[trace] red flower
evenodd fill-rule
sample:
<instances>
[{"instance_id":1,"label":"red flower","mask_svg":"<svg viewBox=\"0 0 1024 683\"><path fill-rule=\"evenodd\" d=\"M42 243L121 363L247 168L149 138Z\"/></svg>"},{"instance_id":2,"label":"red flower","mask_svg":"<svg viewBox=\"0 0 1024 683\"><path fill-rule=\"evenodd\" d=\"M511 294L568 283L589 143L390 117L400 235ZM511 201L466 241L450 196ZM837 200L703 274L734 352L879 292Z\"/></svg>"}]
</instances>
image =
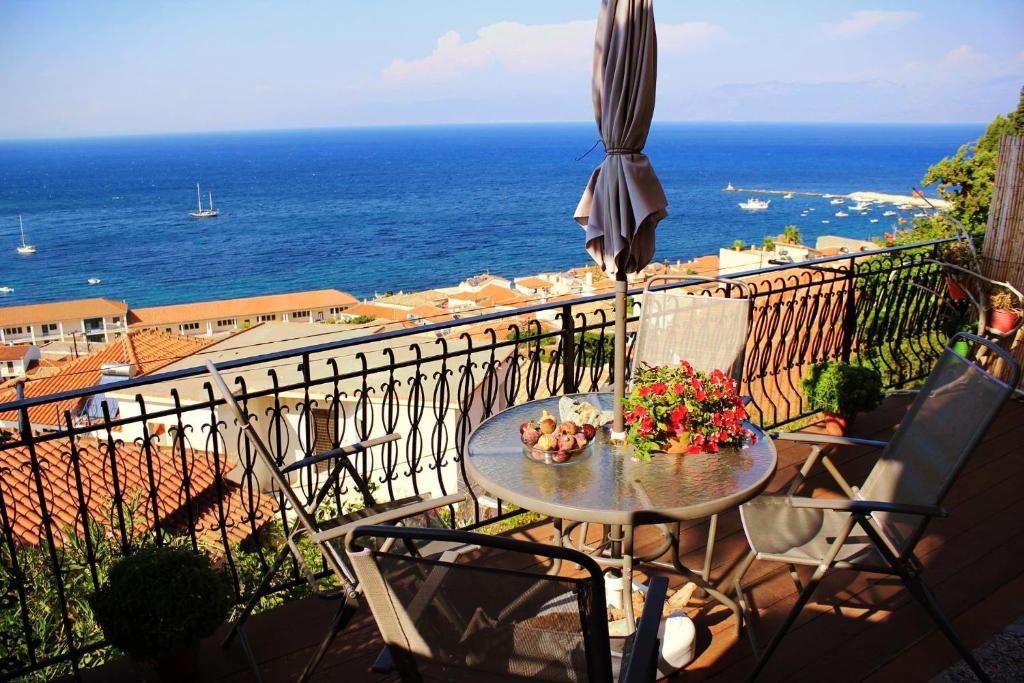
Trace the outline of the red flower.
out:
<instances>
[{"instance_id":1,"label":"red flower","mask_svg":"<svg viewBox=\"0 0 1024 683\"><path fill-rule=\"evenodd\" d=\"M702 453L702 447L695 445L690 445L687 450L688 454L692 454L694 455Z\"/></svg>"},{"instance_id":2,"label":"red flower","mask_svg":"<svg viewBox=\"0 0 1024 683\"><path fill-rule=\"evenodd\" d=\"M706 400L707 396L706 392L702 389L698 389L695 394L695 398L698 402L702 402Z\"/></svg>"},{"instance_id":3,"label":"red flower","mask_svg":"<svg viewBox=\"0 0 1024 683\"><path fill-rule=\"evenodd\" d=\"M667 384L660 382L652 385L651 389L653 393L659 396L664 395L668 390Z\"/></svg>"},{"instance_id":4,"label":"red flower","mask_svg":"<svg viewBox=\"0 0 1024 683\"><path fill-rule=\"evenodd\" d=\"M685 404L681 404L675 408L671 414L670 419L675 423L680 423L684 422L687 416L688 412Z\"/></svg>"},{"instance_id":5,"label":"red flower","mask_svg":"<svg viewBox=\"0 0 1024 683\"><path fill-rule=\"evenodd\" d=\"M638 390L639 396L644 397L648 396L651 392L651 388L647 386L641 386Z\"/></svg>"},{"instance_id":6,"label":"red flower","mask_svg":"<svg viewBox=\"0 0 1024 683\"><path fill-rule=\"evenodd\" d=\"M681 383L676 383L673 388L675 394L682 396L685 392L685 386Z\"/></svg>"}]
</instances>

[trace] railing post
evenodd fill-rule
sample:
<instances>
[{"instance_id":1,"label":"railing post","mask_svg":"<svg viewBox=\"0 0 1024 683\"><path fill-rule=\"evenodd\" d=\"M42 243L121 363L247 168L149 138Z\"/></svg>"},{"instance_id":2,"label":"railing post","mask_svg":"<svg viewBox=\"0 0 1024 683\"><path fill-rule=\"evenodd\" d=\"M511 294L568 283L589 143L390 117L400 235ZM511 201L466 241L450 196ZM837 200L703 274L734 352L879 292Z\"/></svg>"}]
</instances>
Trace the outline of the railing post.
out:
<instances>
[{"instance_id":1,"label":"railing post","mask_svg":"<svg viewBox=\"0 0 1024 683\"><path fill-rule=\"evenodd\" d=\"M849 268L846 279L846 295L844 315L842 324L843 328L841 355L841 360L848 363L850 361L857 324L856 287L856 259L852 256L849 260Z\"/></svg>"},{"instance_id":2,"label":"railing post","mask_svg":"<svg viewBox=\"0 0 1024 683\"><path fill-rule=\"evenodd\" d=\"M575 377L575 326L572 314L572 304L565 304L562 308L562 325L561 336L563 375L563 394L576 393L577 389Z\"/></svg>"}]
</instances>

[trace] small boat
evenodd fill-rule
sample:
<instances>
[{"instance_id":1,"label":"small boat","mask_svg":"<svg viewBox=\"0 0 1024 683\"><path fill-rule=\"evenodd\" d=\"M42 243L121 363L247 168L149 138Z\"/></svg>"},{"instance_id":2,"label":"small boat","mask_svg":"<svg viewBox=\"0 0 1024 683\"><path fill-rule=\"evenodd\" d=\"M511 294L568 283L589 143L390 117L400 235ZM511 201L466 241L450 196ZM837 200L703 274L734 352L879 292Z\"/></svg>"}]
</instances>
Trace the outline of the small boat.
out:
<instances>
[{"instance_id":1,"label":"small boat","mask_svg":"<svg viewBox=\"0 0 1024 683\"><path fill-rule=\"evenodd\" d=\"M921 218L926 216L927 214L924 212L915 212L915 213L911 215L915 218Z\"/></svg>"},{"instance_id":2,"label":"small boat","mask_svg":"<svg viewBox=\"0 0 1024 683\"><path fill-rule=\"evenodd\" d=\"M871 218L873 219L869 219L869 223L878 223L879 219L875 218Z\"/></svg>"},{"instance_id":3,"label":"small boat","mask_svg":"<svg viewBox=\"0 0 1024 683\"><path fill-rule=\"evenodd\" d=\"M892 210L888 210L882 213L883 217L888 217L893 216L897 214L897 212Z\"/></svg>"},{"instance_id":4,"label":"small boat","mask_svg":"<svg viewBox=\"0 0 1024 683\"><path fill-rule=\"evenodd\" d=\"M817 210L813 207L811 207L806 210L810 211L814 211Z\"/></svg>"},{"instance_id":5,"label":"small boat","mask_svg":"<svg viewBox=\"0 0 1024 683\"><path fill-rule=\"evenodd\" d=\"M805 211L800 214L801 217L806 217L808 216L808 212Z\"/></svg>"},{"instance_id":6,"label":"small boat","mask_svg":"<svg viewBox=\"0 0 1024 683\"><path fill-rule=\"evenodd\" d=\"M837 217L846 217L850 215L846 212L840 211L833 214Z\"/></svg>"},{"instance_id":7,"label":"small boat","mask_svg":"<svg viewBox=\"0 0 1024 683\"><path fill-rule=\"evenodd\" d=\"M198 210L190 213L189 216L196 218L210 218L219 216L219 210L214 207L212 201L212 191L209 195L209 206L205 209L203 208L201 198L200 186L197 181L197 188Z\"/></svg>"},{"instance_id":8,"label":"small boat","mask_svg":"<svg viewBox=\"0 0 1024 683\"><path fill-rule=\"evenodd\" d=\"M913 205L909 204L903 204L896 207L900 210L905 211L911 210L915 208Z\"/></svg>"},{"instance_id":9,"label":"small boat","mask_svg":"<svg viewBox=\"0 0 1024 683\"><path fill-rule=\"evenodd\" d=\"M783 199L792 199L794 195L792 194L794 193L788 193L784 195L783 194Z\"/></svg>"},{"instance_id":10,"label":"small boat","mask_svg":"<svg viewBox=\"0 0 1024 683\"><path fill-rule=\"evenodd\" d=\"M22 219L22 215L19 215L19 222L21 237L21 245L17 249L17 253L24 255L31 255L37 252L37 247L26 243Z\"/></svg>"},{"instance_id":11,"label":"small boat","mask_svg":"<svg viewBox=\"0 0 1024 683\"><path fill-rule=\"evenodd\" d=\"M735 189L731 182L730 181L724 189L724 191L735 191Z\"/></svg>"},{"instance_id":12,"label":"small boat","mask_svg":"<svg viewBox=\"0 0 1024 683\"><path fill-rule=\"evenodd\" d=\"M88 278L87 283L90 285L97 285L101 284L102 280L100 278L92 277L93 278Z\"/></svg>"},{"instance_id":13,"label":"small boat","mask_svg":"<svg viewBox=\"0 0 1024 683\"><path fill-rule=\"evenodd\" d=\"M746 202L739 203L738 205L741 209L754 211L765 210L769 208L772 200L763 200L756 198L749 198Z\"/></svg>"},{"instance_id":14,"label":"small boat","mask_svg":"<svg viewBox=\"0 0 1024 683\"><path fill-rule=\"evenodd\" d=\"M826 193L821 196L824 198L831 198L835 196L835 195L827 193Z\"/></svg>"},{"instance_id":15,"label":"small boat","mask_svg":"<svg viewBox=\"0 0 1024 683\"><path fill-rule=\"evenodd\" d=\"M830 204L835 205L840 205L845 203L845 200L841 198L835 198L830 201Z\"/></svg>"},{"instance_id":16,"label":"small boat","mask_svg":"<svg viewBox=\"0 0 1024 683\"><path fill-rule=\"evenodd\" d=\"M853 211L864 212L869 208L869 204L862 202L858 202L849 207Z\"/></svg>"},{"instance_id":17,"label":"small boat","mask_svg":"<svg viewBox=\"0 0 1024 683\"><path fill-rule=\"evenodd\" d=\"M825 219L824 219L820 222L824 224L829 224L830 222L829 220Z\"/></svg>"},{"instance_id":18,"label":"small boat","mask_svg":"<svg viewBox=\"0 0 1024 683\"><path fill-rule=\"evenodd\" d=\"M6 294L15 292L14 288L7 286L4 286L0 287L0 294Z\"/></svg>"}]
</instances>

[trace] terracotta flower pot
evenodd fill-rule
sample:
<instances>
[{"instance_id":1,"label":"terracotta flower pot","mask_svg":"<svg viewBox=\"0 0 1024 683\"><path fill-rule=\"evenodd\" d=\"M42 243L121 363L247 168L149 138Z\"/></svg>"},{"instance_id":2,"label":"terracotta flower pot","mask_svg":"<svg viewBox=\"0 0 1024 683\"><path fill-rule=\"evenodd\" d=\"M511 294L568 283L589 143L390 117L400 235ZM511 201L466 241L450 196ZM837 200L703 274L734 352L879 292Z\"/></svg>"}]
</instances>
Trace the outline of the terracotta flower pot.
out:
<instances>
[{"instance_id":1,"label":"terracotta flower pot","mask_svg":"<svg viewBox=\"0 0 1024 683\"><path fill-rule=\"evenodd\" d=\"M853 423L853 418L848 418L838 414L828 412L824 412L824 424L827 434L835 436L845 436L849 427Z\"/></svg>"},{"instance_id":2,"label":"terracotta flower pot","mask_svg":"<svg viewBox=\"0 0 1024 683\"><path fill-rule=\"evenodd\" d=\"M966 297L966 293L955 279L951 275L946 275L945 277L950 298L957 301L964 300Z\"/></svg>"},{"instance_id":3,"label":"terracotta flower pot","mask_svg":"<svg viewBox=\"0 0 1024 683\"><path fill-rule=\"evenodd\" d=\"M1004 309L1000 308L991 310L989 314L989 327L1003 334L1010 332L1016 326L1019 316L1017 312L1011 309Z\"/></svg>"},{"instance_id":4,"label":"terracotta flower pot","mask_svg":"<svg viewBox=\"0 0 1024 683\"><path fill-rule=\"evenodd\" d=\"M662 452L673 454L687 454L690 443L690 434L686 433L684 436L680 437L673 436L668 438L662 449Z\"/></svg>"}]
</instances>

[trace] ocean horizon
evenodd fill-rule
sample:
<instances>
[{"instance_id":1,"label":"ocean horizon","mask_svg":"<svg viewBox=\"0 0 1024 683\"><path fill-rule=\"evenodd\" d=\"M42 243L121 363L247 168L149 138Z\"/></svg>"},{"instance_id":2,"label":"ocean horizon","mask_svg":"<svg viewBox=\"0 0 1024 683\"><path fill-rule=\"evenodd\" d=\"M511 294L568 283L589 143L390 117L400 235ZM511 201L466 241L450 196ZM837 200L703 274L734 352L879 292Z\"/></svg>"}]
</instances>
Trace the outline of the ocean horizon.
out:
<instances>
[{"instance_id":1,"label":"ocean horizon","mask_svg":"<svg viewBox=\"0 0 1024 683\"><path fill-rule=\"evenodd\" d=\"M589 176L602 157L600 147L577 161L598 139L593 123L400 126L0 141L0 285L16 290L0 297L0 306L100 296L127 301L135 307L334 287L363 298L387 291L410 291L451 285L483 271L516 277L588 264L582 231L571 217ZM774 198L770 210L750 214L736 205L747 196L721 191L726 186L843 194L860 190L909 195L929 166L981 134L985 124L655 123L646 148L669 199L669 216L659 225L656 261L690 260L741 239L750 245L795 223L809 244L822 233L869 239L891 229L881 210L837 219L826 198ZM212 195L220 217L198 220L187 215L196 208L195 182ZM18 214L23 215L27 240L39 249L35 256L18 256Z\"/></svg>"}]
</instances>

